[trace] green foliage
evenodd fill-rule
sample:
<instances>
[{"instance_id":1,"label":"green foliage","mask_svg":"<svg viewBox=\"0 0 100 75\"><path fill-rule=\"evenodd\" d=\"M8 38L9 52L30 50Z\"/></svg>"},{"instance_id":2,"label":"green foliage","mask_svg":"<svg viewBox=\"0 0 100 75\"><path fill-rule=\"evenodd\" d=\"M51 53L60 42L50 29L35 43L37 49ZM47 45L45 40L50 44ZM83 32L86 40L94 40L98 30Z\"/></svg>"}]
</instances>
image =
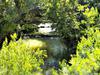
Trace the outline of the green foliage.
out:
<instances>
[{"instance_id":1,"label":"green foliage","mask_svg":"<svg viewBox=\"0 0 100 75\"><path fill-rule=\"evenodd\" d=\"M78 4L78 8L77 6L79 12L77 13L81 14L81 18L83 19L80 20L79 31L82 35L85 35L86 31L89 27L97 27L98 26L99 28L99 13L97 7L90 6L89 3L85 5ZM90 7L92 8L89 8Z\"/></svg>"},{"instance_id":2,"label":"green foliage","mask_svg":"<svg viewBox=\"0 0 100 75\"><path fill-rule=\"evenodd\" d=\"M72 55L72 57L70 61L71 65L70 67L67 63L66 65L66 60L64 60L58 64L60 64L60 68L62 68L57 71L58 70L53 70L49 73L55 73L54 75L99 75L100 73L100 40L99 42L100 38L100 30L97 28L92 28L94 27L88 29L90 30L87 30L87 38L83 37L82 37L80 42L78 43L77 48L77 53L76 55ZM50 74L52 75L54 74Z\"/></svg>"},{"instance_id":3,"label":"green foliage","mask_svg":"<svg viewBox=\"0 0 100 75\"><path fill-rule=\"evenodd\" d=\"M55 28L57 33L61 36L66 39L68 43L67 45L70 44L70 48L76 48L76 44L77 46L76 55L72 55L72 59L70 60L71 66L67 65L65 60L60 63L60 65L61 69L57 70L53 69L55 68L50 69L50 74L53 75L87 75L100 74L100 29L99 31L100 21L100 17L99 13L100 6L99 8L100 1L98 0L80 0L82 2L89 2L89 3L81 5L78 1L78 0L0 0L0 34L5 34L8 32L12 32L16 29L25 30L31 32L37 31L37 26L33 26L32 24L28 24L40 18L33 19L35 16L33 11L29 11L37 6L40 6L43 11L43 16L45 16L41 19L48 21L48 20L53 23L52 27ZM44 50L38 50L40 49L34 50L31 48L33 45L31 47L26 45L20 38L20 40L16 42L14 39L16 36L16 34L13 35L15 36L11 36L13 40L13 42L12 40L8 46L6 43L7 41L4 42L3 47L0 52L0 75L29 75L33 74L38 75L43 75L42 72L42 70L40 66L44 64L43 58L46 57L46 54ZM78 40L83 34L85 36L83 37L82 37L80 42L79 43ZM29 21L27 25L23 23L27 21ZM14 22L18 20L18 24ZM79 18L76 17L80 17L81 16L80 20ZM35 45L37 47L36 42ZM78 42L78 46L77 43L77 41ZM74 44L74 45L71 44L75 43ZM91 8L88 7L90 6ZM82 18L83 16L83 19L81 19ZM99 28L95 28L96 27L97 27ZM42 45L41 43L41 45L40 48ZM20 19L20 23L19 21Z\"/></svg>"},{"instance_id":4,"label":"green foliage","mask_svg":"<svg viewBox=\"0 0 100 75\"><path fill-rule=\"evenodd\" d=\"M53 0L49 2L49 7L47 11L48 20L49 18L53 23L57 23L53 25L53 26L60 35L64 38L68 38L69 37L73 38L73 36L77 36L77 29L79 24L76 20L76 16L75 18L76 14L73 9L74 9L75 6L72 6L77 4L77 1L75 0L76 1L66 0L67 1L61 0L55 0L57 1Z\"/></svg>"},{"instance_id":5,"label":"green foliage","mask_svg":"<svg viewBox=\"0 0 100 75\"><path fill-rule=\"evenodd\" d=\"M62 70L63 72L64 70L63 68L65 67L66 68L66 72L68 72L68 75L90 75L88 74L92 75L94 74L99 75L100 73L100 63L99 65L100 61L100 40L99 42L100 38L100 32L99 30L94 28L90 28L87 32L87 38L83 37L82 37L80 42L78 43L77 50L77 54L73 56L72 57L70 61L70 63L73 65L69 66L65 64L65 62L61 64L63 65Z\"/></svg>"},{"instance_id":6,"label":"green foliage","mask_svg":"<svg viewBox=\"0 0 100 75\"><path fill-rule=\"evenodd\" d=\"M33 33L38 31L38 26L34 24L24 24L21 28L21 30L23 30L27 33ZM24 32L23 31L23 33L24 33Z\"/></svg>"},{"instance_id":7,"label":"green foliage","mask_svg":"<svg viewBox=\"0 0 100 75\"><path fill-rule=\"evenodd\" d=\"M13 32L16 28L17 25L12 22L13 20L17 15L15 15L16 13L14 9L14 2L11 0L10 1L8 0L7 1L5 0L1 1L3 0L1 0L0 5L0 34L3 34L4 35L8 32Z\"/></svg>"},{"instance_id":8,"label":"green foliage","mask_svg":"<svg viewBox=\"0 0 100 75\"><path fill-rule=\"evenodd\" d=\"M29 27L25 30L28 31L30 29L31 32L33 29L33 32L36 31L36 26L30 25L29 23L31 23L31 24L35 22L36 23L37 22L38 23L39 18L35 17L35 16L37 12L34 13L35 10L34 10L30 13L28 13L32 10L30 9L34 9L36 7L35 5L34 7L32 3L35 3L32 1L33 2L30 4L28 4L30 1L28 3L27 0L1 0L0 3L0 34L4 35L5 34L8 32L13 32L17 30L19 31L19 25L21 28L22 25L26 25L27 28L27 26L26 21L28 21L28 23L30 27L29 29ZM23 29L22 27L20 30Z\"/></svg>"},{"instance_id":9,"label":"green foliage","mask_svg":"<svg viewBox=\"0 0 100 75\"><path fill-rule=\"evenodd\" d=\"M91 9L87 8L87 10L86 8L84 13L83 11L83 15L84 15L86 19L81 21L81 23L86 25L86 27L93 25L92 26L94 25L92 24L96 24L96 22L97 18L96 18L98 15L99 14L97 8L91 7Z\"/></svg>"},{"instance_id":10,"label":"green foliage","mask_svg":"<svg viewBox=\"0 0 100 75\"><path fill-rule=\"evenodd\" d=\"M10 42L8 46L6 44L7 41L4 42L3 47L0 52L0 75L29 75L33 74L37 72L41 72L42 71L41 66L42 65L44 64L44 60L43 60L46 56L46 52L43 50L38 50L40 49L34 50L33 50L28 46L20 39L20 40L16 42L15 40L14 42L14 40ZM14 38L16 37L16 34L13 35L15 36L11 36Z\"/></svg>"}]
</instances>

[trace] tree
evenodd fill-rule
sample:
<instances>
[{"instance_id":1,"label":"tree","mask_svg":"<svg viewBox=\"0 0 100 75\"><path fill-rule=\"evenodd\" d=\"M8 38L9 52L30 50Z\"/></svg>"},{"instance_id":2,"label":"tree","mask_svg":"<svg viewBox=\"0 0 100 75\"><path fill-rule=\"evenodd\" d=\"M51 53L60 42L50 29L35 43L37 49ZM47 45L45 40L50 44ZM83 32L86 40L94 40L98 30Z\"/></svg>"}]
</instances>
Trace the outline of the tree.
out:
<instances>
[{"instance_id":1,"label":"tree","mask_svg":"<svg viewBox=\"0 0 100 75\"><path fill-rule=\"evenodd\" d=\"M7 37L9 40L8 36L9 36L9 38L11 33L18 32L18 33L21 32L22 28L23 30L22 26L25 25L30 24L30 28L34 29L32 30L35 31L36 27L32 27L35 26L32 24L37 24L41 23L40 16L41 18L41 16L40 12L41 13L40 9L37 8L37 6L33 7L30 7L30 5L28 5L26 1L28 0L0 0L0 37L1 39ZM5 41L3 40L1 41L0 42L2 45L2 41ZM27 6L29 7L31 8L27 8Z\"/></svg>"}]
</instances>

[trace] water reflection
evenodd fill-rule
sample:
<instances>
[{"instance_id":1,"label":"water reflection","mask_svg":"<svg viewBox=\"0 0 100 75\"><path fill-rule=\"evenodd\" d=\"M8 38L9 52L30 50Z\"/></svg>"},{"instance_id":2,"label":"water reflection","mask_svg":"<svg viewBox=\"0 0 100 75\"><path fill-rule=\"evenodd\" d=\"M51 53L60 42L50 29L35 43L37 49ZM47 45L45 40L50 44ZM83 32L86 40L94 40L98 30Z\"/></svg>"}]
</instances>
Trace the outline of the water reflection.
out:
<instances>
[{"instance_id":1,"label":"water reflection","mask_svg":"<svg viewBox=\"0 0 100 75\"><path fill-rule=\"evenodd\" d=\"M61 40L60 37L42 37L44 38L40 37L42 38L35 38L27 39L27 43L35 48L37 47L38 49L38 47L44 49L48 50L47 51L48 57L49 58L45 59L45 66L44 64L45 67L50 66L48 67L53 66L57 67L60 60L64 58L64 57L67 53L67 48L63 42L62 38ZM31 43L28 43L29 42Z\"/></svg>"}]
</instances>

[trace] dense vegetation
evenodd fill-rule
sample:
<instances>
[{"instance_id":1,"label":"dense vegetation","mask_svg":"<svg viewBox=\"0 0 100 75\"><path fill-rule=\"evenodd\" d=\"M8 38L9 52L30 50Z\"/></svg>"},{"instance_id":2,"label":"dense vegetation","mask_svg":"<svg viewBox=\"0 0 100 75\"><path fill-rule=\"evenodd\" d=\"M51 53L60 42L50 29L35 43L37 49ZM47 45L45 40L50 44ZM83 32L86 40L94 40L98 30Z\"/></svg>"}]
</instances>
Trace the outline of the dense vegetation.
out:
<instances>
[{"instance_id":1,"label":"dense vegetation","mask_svg":"<svg viewBox=\"0 0 100 75\"><path fill-rule=\"evenodd\" d=\"M43 59L47 57L46 52L45 50L38 50L40 49L33 50L33 48L28 46L29 45L26 45L20 38L20 40L16 42L15 40L16 36L16 34L15 34L13 35L12 36L13 40L10 42L8 46L7 45L7 40L5 40L5 43L4 41L3 46L0 53L0 60L1 58L0 65L0 75L16 75L14 74L19 75L30 75L36 73L37 71L40 72L42 71L41 67L44 63Z\"/></svg>"},{"instance_id":2,"label":"dense vegetation","mask_svg":"<svg viewBox=\"0 0 100 75\"><path fill-rule=\"evenodd\" d=\"M100 24L100 1L98 0L0 0L0 49L1 47L0 56L0 75L16 75L14 74L21 75L33 75L31 74L40 75L45 75L43 74L49 75L46 73L50 73L50 75L99 75L100 73L100 28L99 30ZM65 58L61 61L59 61L59 67L56 69L55 67L48 70L47 69L43 69L42 67L45 61L45 57L47 57L47 53L43 50L32 48L24 43L22 39L19 39L22 35L27 34L34 34L38 29L38 24L42 23L46 23L47 22L51 22L52 24L52 28L56 29L55 33L60 36L64 40L67 47L69 51L70 59L66 60L68 58ZM17 36L16 34L12 35L13 33L17 33Z\"/></svg>"}]
</instances>

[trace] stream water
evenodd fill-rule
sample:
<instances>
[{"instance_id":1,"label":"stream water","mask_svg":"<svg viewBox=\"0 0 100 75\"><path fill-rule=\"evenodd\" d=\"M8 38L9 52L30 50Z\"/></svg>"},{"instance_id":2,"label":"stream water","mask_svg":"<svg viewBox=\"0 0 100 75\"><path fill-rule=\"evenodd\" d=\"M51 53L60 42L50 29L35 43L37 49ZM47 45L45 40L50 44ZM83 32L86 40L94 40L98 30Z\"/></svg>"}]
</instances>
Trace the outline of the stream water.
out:
<instances>
[{"instance_id":1,"label":"stream water","mask_svg":"<svg viewBox=\"0 0 100 75\"><path fill-rule=\"evenodd\" d=\"M43 68L52 67L56 67L57 69L59 61L66 57L67 53L67 48L63 42L63 40L59 37L54 37L50 36L52 37L42 37L34 38L24 39L27 40L27 43L29 39L30 40L30 44L36 47L37 47L38 44L41 45L39 47L48 51L47 52L48 57L45 61L45 66L44 64ZM42 43L45 43L43 46L42 48ZM37 44L36 41L38 42ZM32 43L33 41L33 45Z\"/></svg>"},{"instance_id":2,"label":"stream water","mask_svg":"<svg viewBox=\"0 0 100 75\"><path fill-rule=\"evenodd\" d=\"M58 65L59 61L63 59L64 58L68 58L66 57L68 53L66 52L68 52L67 49L66 45L65 45L63 40L59 37L58 36L54 37L50 35L49 37L41 37L43 36L37 37L31 37L31 38L27 36L28 37L25 36L26 39L31 41L30 42L29 44L33 46L38 47L39 46L41 48L45 47L43 48L47 50L47 53L48 57L45 61L45 65L43 66L44 68L49 66L50 68L51 66L55 67L53 66L58 67ZM55 30L52 30L51 25L51 23L47 23L45 24L40 24L39 27L39 31L37 32L48 35L53 31Z\"/></svg>"},{"instance_id":3,"label":"stream water","mask_svg":"<svg viewBox=\"0 0 100 75\"><path fill-rule=\"evenodd\" d=\"M48 49L47 47L47 49L48 57L45 63L46 67L48 66L51 67L56 67L57 68L60 60L61 60L66 57L67 53L65 52L67 52L67 48L63 42L63 40L59 37L51 37L47 38L43 38L44 41L46 41Z\"/></svg>"}]
</instances>

